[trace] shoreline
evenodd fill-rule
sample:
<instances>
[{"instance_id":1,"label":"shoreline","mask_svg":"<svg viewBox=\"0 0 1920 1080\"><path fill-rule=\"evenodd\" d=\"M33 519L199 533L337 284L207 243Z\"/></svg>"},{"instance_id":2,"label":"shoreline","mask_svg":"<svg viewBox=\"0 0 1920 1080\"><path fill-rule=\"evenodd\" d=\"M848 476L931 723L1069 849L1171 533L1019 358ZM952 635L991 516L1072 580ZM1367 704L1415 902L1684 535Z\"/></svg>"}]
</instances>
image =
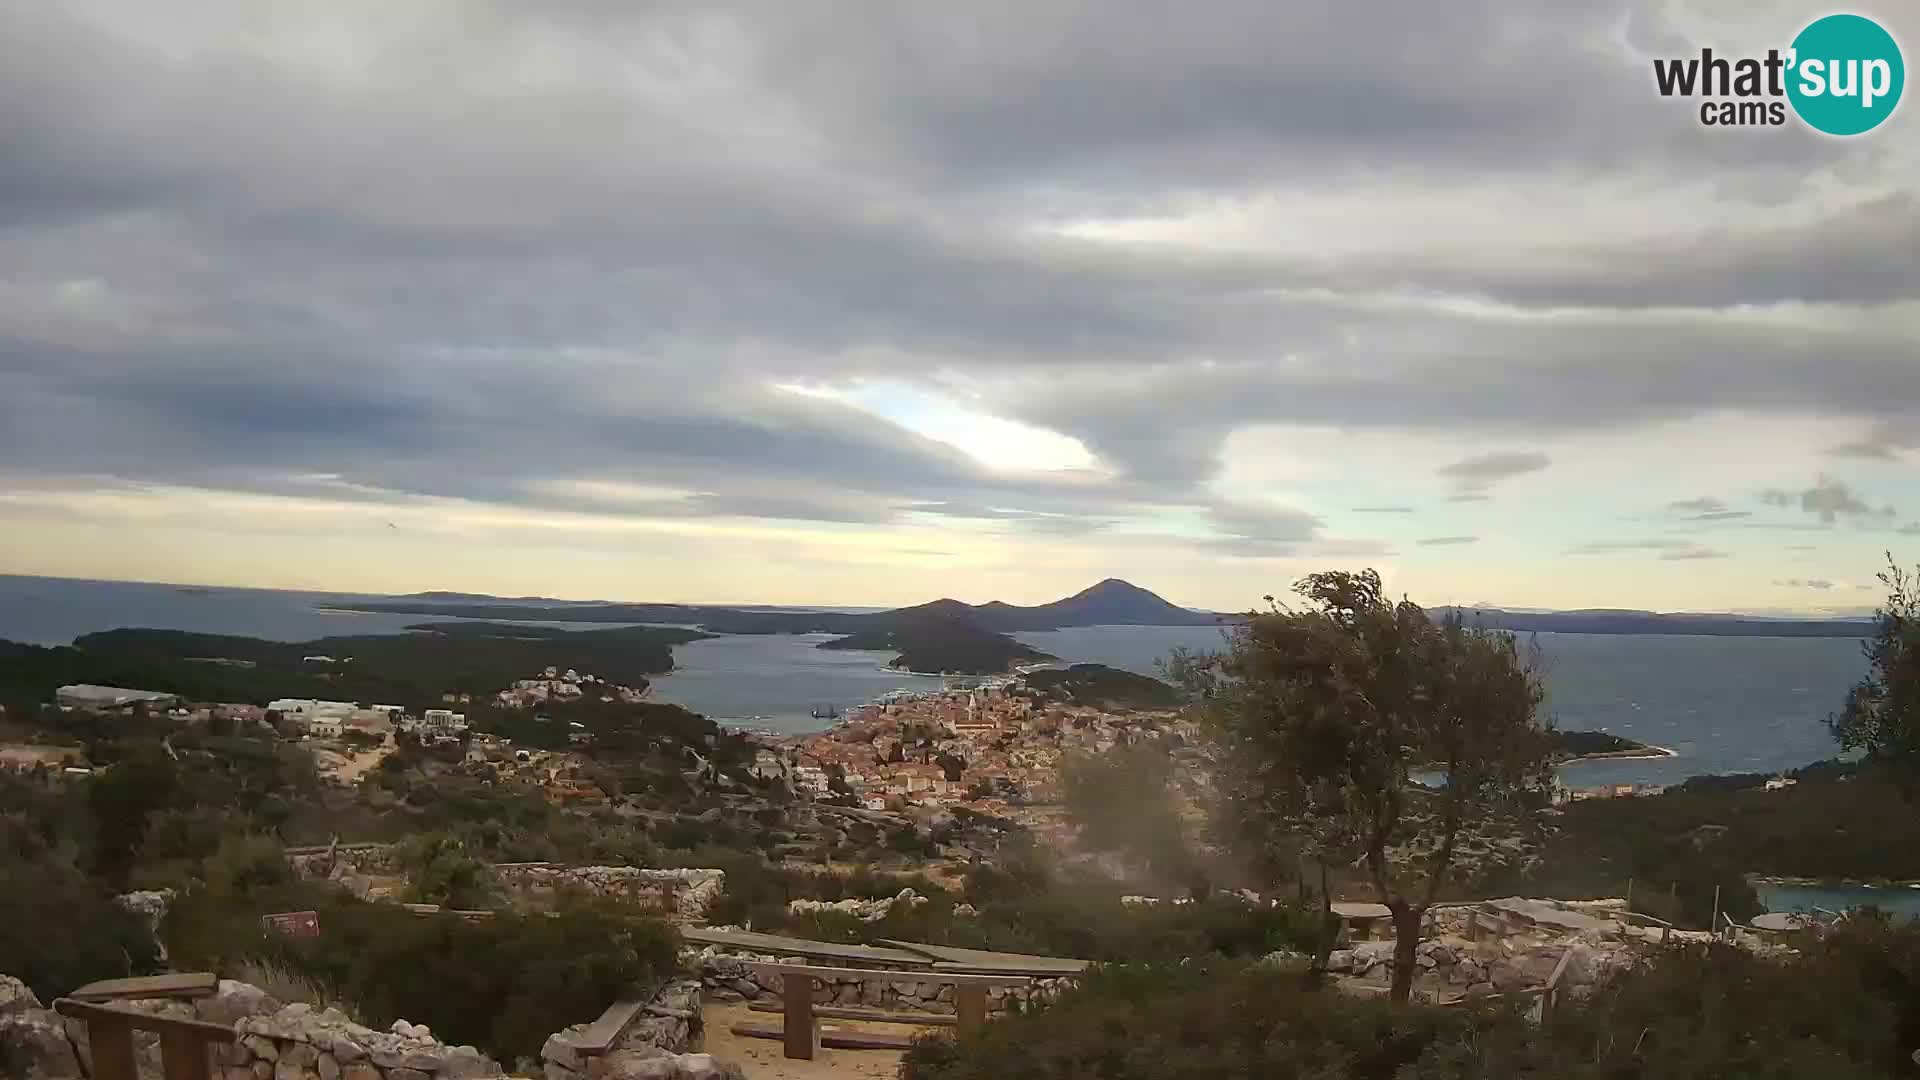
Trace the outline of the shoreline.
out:
<instances>
[{"instance_id":1,"label":"shoreline","mask_svg":"<svg viewBox=\"0 0 1920 1080\"><path fill-rule=\"evenodd\" d=\"M1814 889L1834 889L1851 888L1875 890L1920 890L1920 880L1878 880L1866 881L1848 878L1830 879L1760 875L1748 875L1747 879L1750 885L1757 887L1801 888Z\"/></svg>"}]
</instances>

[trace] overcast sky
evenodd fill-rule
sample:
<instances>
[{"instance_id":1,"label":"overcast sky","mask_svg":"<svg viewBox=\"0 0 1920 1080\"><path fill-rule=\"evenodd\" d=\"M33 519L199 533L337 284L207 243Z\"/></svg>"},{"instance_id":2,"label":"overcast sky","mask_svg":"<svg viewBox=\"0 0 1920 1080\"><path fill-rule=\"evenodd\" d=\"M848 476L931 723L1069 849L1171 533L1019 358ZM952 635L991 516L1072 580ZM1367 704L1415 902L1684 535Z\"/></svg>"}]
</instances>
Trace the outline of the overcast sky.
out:
<instances>
[{"instance_id":1,"label":"overcast sky","mask_svg":"<svg viewBox=\"0 0 1920 1080\"><path fill-rule=\"evenodd\" d=\"M1423 603L1832 611L1871 606L1881 552L1920 553L1920 104L1850 141L1788 128L1704 129L1693 106L1654 93L1651 57L1783 47L1825 5L1587 0L850 3L0 0L0 572L377 591L439 589L631 599L891 604L935 597L1042 601L1118 575L1191 605L1242 610L1310 569L1372 565ZM1920 23L1909 4L1874 13L1915 53Z\"/></svg>"}]
</instances>

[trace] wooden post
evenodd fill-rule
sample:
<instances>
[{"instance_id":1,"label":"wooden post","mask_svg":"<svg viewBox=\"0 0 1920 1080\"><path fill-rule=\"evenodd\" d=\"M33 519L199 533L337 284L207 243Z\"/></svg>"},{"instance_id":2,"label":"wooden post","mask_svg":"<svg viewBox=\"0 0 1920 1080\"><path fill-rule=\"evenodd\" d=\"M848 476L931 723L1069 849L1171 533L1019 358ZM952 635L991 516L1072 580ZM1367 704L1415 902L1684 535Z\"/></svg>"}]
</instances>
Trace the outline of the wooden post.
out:
<instances>
[{"instance_id":1,"label":"wooden post","mask_svg":"<svg viewBox=\"0 0 1920 1080\"><path fill-rule=\"evenodd\" d=\"M975 984L963 984L956 987L955 998L958 1030L963 1033L977 1029L985 1023L987 1010L987 986Z\"/></svg>"},{"instance_id":2,"label":"wooden post","mask_svg":"<svg viewBox=\"0 0 1920 1080\"><path fill-rule=\"evenodd\" d=\"M789 972L781 977L785 1005L783 1022L784 1056L789 1059L812 1060L815 1056L816 1041L813 1008L813 977Z\"/></svg>"},{"instance_id":3,"label":"wooden post","mask_svg":"<svg viewBox=\"0 0 1920 1080\"><path fill-rule=\"evenodd\" d=\"M94 1080L138 1080L138 1072L134 1054L131 1024L126 1020L109 1016L89 1016L85 1020L93 1066L91 1075Z\"/></svg>"},{"instance_id":4,"label":"wooden post","mask_svg":"<svg viewBox=\"0 0 1920 1080\"><path fill-rule=\"evenodd\" d=\"M165 1080L205 1080L210 1077L209 1055L205 1038L188 1029L168 1027L160 1032L163 1069Z\"/></svg>"}]
</instances>

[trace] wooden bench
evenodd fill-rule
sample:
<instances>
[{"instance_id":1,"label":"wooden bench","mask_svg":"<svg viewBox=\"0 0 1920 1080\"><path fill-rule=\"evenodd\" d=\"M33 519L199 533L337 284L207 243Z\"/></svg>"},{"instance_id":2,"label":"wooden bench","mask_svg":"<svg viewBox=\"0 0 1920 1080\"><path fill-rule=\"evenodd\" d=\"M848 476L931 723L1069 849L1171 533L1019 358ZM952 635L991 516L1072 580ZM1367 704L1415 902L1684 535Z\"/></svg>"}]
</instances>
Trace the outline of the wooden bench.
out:
<instances>
[{"instance_id":1,"label":"wooden bench","mask_svg":"<svg viewBox=\"0 0 1920 1080\"><path fill-rule=\"evenodd\" d=\"M91 1080L139 1080L132 1035L135 1030L158 1032L160 1038L164 1080L206 1080L210 1075L209 1043L227 1044L235 1040L235 1030L223 1025L158 1015L60 997L54 1003L54 1009L60 1016L82 1020L86 1026L92 1063Z\"/></svg>"},{"instance_id":2,"label":"wooden bench","mask_svg":"<svg viewBox=\"0 0 1920 1080\"><path fill-rule=\"evenodd\" d=\"M195 998L211 996L218 991L218 976L210 971L102 980L86 984L66 996L78 1001L99 1002L120 999L172 998Z\"/></svg>"},{"instance_id":3,"label":"wooden bench","mask_svg":"<svg viewBox=\"0 0 1920 1080\"><path fill-rule=\"evenodd\" d=\"M632 999L617 1001L607 1007L599 1017L578 1034L563 1039L582 1058L589 1059L587 1070L591 1076L595 1071L591 1060L608 1054L618 1043L635 1020L654 1009L651 1003L657 995L662 984L656 984L649 988L645 988Z\"/></svg>"},{"instance_id":4,"label":"wooden bench","mask_svg":"<svg viewBox=\"0 0 1920 1080\"><path fill-rule=\"evenodd\" d=\"M948 1014L913 1012L897 1012L877 1008L815 1004L812 1010L815 1016L824 1018L860 1020L870 1022L922 1026L956 1026L958 1017ZM785 1007L783 1003L753 1002L747 1006L751 1011L767 1013L782 1013Z\"/></svg>"},{"instance_id":5,"label":"wooden bench","mask_svg":"<svg viewBox=\"0 0 1920 1080\"><path fill-rule=\"evenodd\" d=\"M906 1041L900 1037L868 1033L833 1033L824 1041L818 1037L814 999L814 981L851 978L943 984L955 986L956 1027L964 1033L985 1023L989 987L1024 988L1032 982L1028 976L956 973L945 971L888 971L755 962L751 967L757 975L772 975L780 978L784 1007L781 1029L748 1024L734 1024L733 1033L747 1037L782 1039L786 1058L812 1061L818 1046L853 1048L904 1048Z\"/></svg>"}]
</instances>

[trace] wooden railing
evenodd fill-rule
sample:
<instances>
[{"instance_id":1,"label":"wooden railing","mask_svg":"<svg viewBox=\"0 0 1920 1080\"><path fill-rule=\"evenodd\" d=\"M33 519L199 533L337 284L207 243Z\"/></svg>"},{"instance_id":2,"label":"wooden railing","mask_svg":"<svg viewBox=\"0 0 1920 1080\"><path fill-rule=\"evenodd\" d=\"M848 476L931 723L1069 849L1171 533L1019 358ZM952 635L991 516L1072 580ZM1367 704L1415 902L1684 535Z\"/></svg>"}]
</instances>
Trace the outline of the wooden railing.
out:
<instances>
[{"instance_id":1,"label":"wooden railing","mask_svg":"<svg viewBox=\"0 0 1920 1080\"><path fill-rule=\"evenodd\" d=\"M211 1073L210 1045L232 1043L236 1033L230 1026L158 1015L60 997L54 1003L54 1010L61 1016L81 1020L86 1026L92 1066L91 1080L139 1080L133 1041L134 1030L151 1031L159 1033L164 1080L209 1080Z\"/></svg>"}]
</instances>

